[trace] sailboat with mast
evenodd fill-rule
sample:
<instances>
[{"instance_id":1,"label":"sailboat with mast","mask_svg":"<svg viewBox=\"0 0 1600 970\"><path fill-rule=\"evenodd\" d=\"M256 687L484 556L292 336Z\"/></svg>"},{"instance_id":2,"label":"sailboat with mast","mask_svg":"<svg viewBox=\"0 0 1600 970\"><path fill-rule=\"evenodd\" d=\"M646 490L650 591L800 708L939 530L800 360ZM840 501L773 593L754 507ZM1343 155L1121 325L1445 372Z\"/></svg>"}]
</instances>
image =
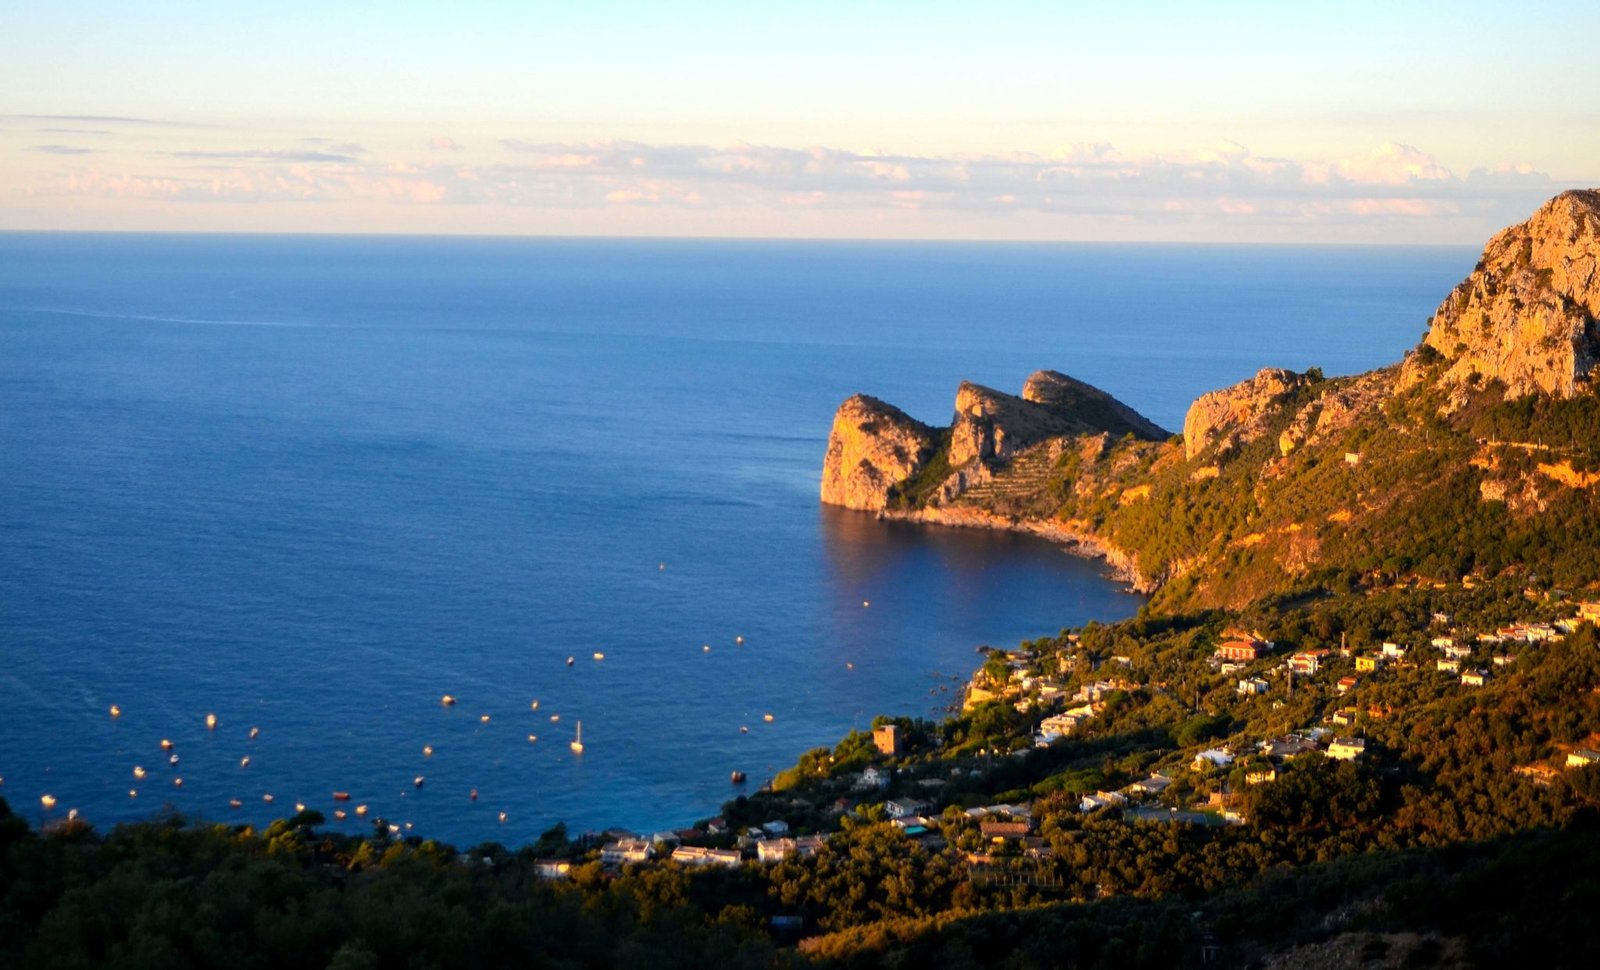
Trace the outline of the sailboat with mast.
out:
<instances>
[{"instance_id":1,"label":"sailboat with mast","mask_svg":"<svg viewBox=\"0 0 1600 970\"><path fill-rule=\"evenodd\" d=\"M581 754L584 750L584 746L581 735L581 719L576 726L576 737L569 745L570 749L575 753Z\"/></svg>"}]
</instances>

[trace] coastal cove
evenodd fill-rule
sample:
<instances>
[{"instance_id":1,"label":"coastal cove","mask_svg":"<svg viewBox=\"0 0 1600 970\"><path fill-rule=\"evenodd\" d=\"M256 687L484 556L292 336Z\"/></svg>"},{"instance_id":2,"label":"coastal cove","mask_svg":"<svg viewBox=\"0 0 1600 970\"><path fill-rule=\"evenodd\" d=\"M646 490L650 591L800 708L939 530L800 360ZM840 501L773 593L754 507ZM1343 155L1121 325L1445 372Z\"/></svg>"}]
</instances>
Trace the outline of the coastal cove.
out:
<instances>
[{"instance_id":1,"label":"coastal cove","mask_svg":"<svg viewBox=\"0 0 1600 970\"><path fill-rule=\"evenodd\" d=\"M1140 601L1088 563L1041 539L984 530L943 530L816 506L816 467L837 402L862 389L941 421L960 378L1011 386L1040 364L1070 369L1173 429L1193 396L1273 364L1349 373L1387 361L1415 342L1426 308L1472 264L1470 250L278 238L0 235L0 430L9 459L0 475L0 634L10 661L0 679L15 702L0 723L0 793L20 808L46 790L99 825L176 809L220 820L261 822L346 790L376 813L455 843L527 843L547 826L665 828L715 814L736 769L758 782L881 713L926 716L941 711L975 662L975 650L1132 614ZM578 760L566 748L577 719L587 748ZM168 766L159 739L173 739L182 764Z\"/></svg>"}]
</instances>

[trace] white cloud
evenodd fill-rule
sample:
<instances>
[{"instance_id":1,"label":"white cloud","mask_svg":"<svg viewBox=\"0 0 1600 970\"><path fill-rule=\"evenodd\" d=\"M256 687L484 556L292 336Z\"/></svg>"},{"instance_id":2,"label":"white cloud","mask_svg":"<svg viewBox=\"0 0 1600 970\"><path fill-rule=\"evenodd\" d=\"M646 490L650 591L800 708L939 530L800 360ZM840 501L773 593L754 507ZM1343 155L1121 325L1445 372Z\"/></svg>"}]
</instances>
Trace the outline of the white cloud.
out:
<instances>
[{"instance_id":1,"label":"white cloud","mask_svg":"<svg viewBox=\"0 0 1600 970\"><path fill-rule=\"evenodd\" d=\"M498 154L467 153L453 139L438 135L427 144L435 158L371 158L359 144L324 141L296 149L188 150L167 152L170 171L123 174L106 167L64 168L35 185L31 194L242 202L255 200L335 203L352 200L413 205L480 205L574 210L641 206L733 212L832 211L840 213L958 213L980 219L1057 218L1129 220L1158 228L1177 224L1251 225L1316 224L1346 227L1441 216L1471 217L1500 226L1519 217L1555 190L1549 178L1525 164L1511 163L1458 175L1429 153L1394 142L1340 159L1296 159L1259 155L1229 140L1194 151L1129 156L1108 143L1068 144L1051 153L932 155L735 143L720 146L608 140L565 142L500 141Z\"/></svg>"}]
</instances>

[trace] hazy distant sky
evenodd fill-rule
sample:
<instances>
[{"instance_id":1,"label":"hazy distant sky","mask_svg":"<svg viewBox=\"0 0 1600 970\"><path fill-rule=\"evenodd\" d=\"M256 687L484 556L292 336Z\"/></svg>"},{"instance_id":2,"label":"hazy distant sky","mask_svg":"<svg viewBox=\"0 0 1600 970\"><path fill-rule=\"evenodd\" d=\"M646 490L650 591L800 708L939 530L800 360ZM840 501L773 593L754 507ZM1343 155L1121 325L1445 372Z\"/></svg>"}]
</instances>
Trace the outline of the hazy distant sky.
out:
<instances>
[{"instance_id":1,"label":"hazy distant sky","mask_svg":"<svg viewBox=\"0 0 1600 970\"><path fill-rule=\"evenodd\" d=\"M970 238L1477 242L1563 188L1600 184L1600 3L1308 3L759 2L275 2L0 0L0 228L362 232Z\"/></svg>"}]
</instances>

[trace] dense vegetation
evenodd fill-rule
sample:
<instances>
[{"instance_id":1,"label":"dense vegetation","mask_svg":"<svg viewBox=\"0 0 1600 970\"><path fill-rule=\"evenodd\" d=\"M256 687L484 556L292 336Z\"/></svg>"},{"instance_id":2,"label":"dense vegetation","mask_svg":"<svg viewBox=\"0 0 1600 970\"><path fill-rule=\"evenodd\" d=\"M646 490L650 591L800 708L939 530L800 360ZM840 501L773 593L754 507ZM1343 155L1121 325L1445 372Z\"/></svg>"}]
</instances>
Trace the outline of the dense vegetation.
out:
<instances>
[{"instance_id":1,"label":"dense vegetation","mask_svg":"<svg viewBox=\"0 0 1600 970\"><path fill-rule=\"evenodd\" d=\"M889 717L900 747L885 755L866 731L806 753L758 794L737 799L687 841L708 848L743 847L745 862L700 868L666 860L604 865L597 843L556 828L532 846L457 849L419 838L333 836L311 812L258 831L168 817L99 833L78 819L33 832L0 801L0 967L908 966L1115 967L1230 965L1593 965L1600 953L1593 917L1600 895L1600 640L1593 622L1600 585L1600 395L1507 401L1491 386L1449 401L1427 378L1440 362L1419 351L1422 376L1317 440L1293 438L1296 416L1352 382L1311 375L1248 435L1189 459L1180 444L1086 438L1061 454L1036 488L985 492L993 512L1070 520L1132 552L1163 590L1140 616L993 651L973 676L966 706L941 722ZM762 862L755 842L781 823L794 833L826 837L817 850ZM947 439L921 474L893 498L905 509L926 502L949 473ZM1228 640L1266 644L1257 660L1218 654ZM1057 712L1072 724L1041 733Z\"/></svg>"},{"instance_id":2,"label":"dense vegetation","mask_svg":"<svg viewBox=\"0 0 1600 970\"><path fill-rule=\"evenodd\" d=\"M1600 493L1586 476L1600 468L1600 389L1566 401L1534 396L1504 402L1499 385L1477 388L1456 401L1432 383L1438 364L1418 381L1375 400L1327 435L1283 453L1280 440L1302 414L1316 415L1324 397L1350 388L1362 378L1312 379L1275 403L1252 434L1186 460L1181 441L1155 444L1128 439L1103 447L1067 449L1043 487L1023 492L989 491L972 500L996 512L1028 518L1066 520L1135 555L1144 575L1162 584L1155 603L1159 608L1242 607L1283 588L1285 576L1307 578L1342 571L1383 579L1410 576L1437 582L1523 571L1536 581L1572 588L1600 580Z\"/></svg>"},{"instance_id":3,"label":"dense vegetation","mask_svg":"<svg viewBox=\"0 0 1600 970\"><path fill-rule=\"evenodd\" d=\"M1197 966L1208 951L1236 964L1294 946L1349 946L1411 963L1496 963L1516 953L1567 966L1600 948L1590 934L1563 932L1562 920L1600 904L1600 766L1567 770L1560 758L1600 728L1600 646L1592 624L1519 651L1478 689L1433 669L1426 643L1445 629L1494 631L1514 621L1540 623L1573 613L1570 598L1499 584L1297 590L1237 613L1156 614L1070 632L993 655L973 679L1009 693L936 723L894 718L905 750L886 757L864 732L808 754L771 789L724 806L733 832L702 841L730 846L741 828L782 819L795 831L830 834L816 856L699 870L664 861L609 868L561 829L516 852L492 844L461 852L423 839L351 838L324 833L314 812L260 830L163 819L99 834L77 821L38 834L0 808L0 965L53 967L258 965L319 967L896 965ZM1039 714L1018 710L1023 678L1077 687L1115 679L1080 732L1042 748L1032 741ZM1259 742L1322 723L1342 711L1369 747L1355 763L1312 754L1278 764L1276 781L1250 785L1245 774L1269 763L1253 753ZM1346 644L1360 657L1384 639L1411 644L1413 662L1367 673L1343 693L1336 686L1355 661L1331 651L1318 674L1286 684L1283 652ZM1232 672L1219 669L1211 653L1229 627L1277 640L1281 650ZM1027 806L1029 839L986 839L970 806ZM1081 811L1084 795L1122 788L1155 772L1173 783L1145 803ZM886 801L914 797L930 801L927 836L887 821ZM1240 755L1231 766L1195 765L1194 751L1222 744ZM863 793L858 772L873 765L891 774L890 788ZM570 859L567 879L540 879L538 859ZM1274 685L1268 694L1240 695L1235 683L1254 674ZM1217 798L1249 822L1219 825ZM1504 647L1474 645L1473 664ZM1517 770L1542 763L1543 778Z\"/></svg>"}]
</instances>

